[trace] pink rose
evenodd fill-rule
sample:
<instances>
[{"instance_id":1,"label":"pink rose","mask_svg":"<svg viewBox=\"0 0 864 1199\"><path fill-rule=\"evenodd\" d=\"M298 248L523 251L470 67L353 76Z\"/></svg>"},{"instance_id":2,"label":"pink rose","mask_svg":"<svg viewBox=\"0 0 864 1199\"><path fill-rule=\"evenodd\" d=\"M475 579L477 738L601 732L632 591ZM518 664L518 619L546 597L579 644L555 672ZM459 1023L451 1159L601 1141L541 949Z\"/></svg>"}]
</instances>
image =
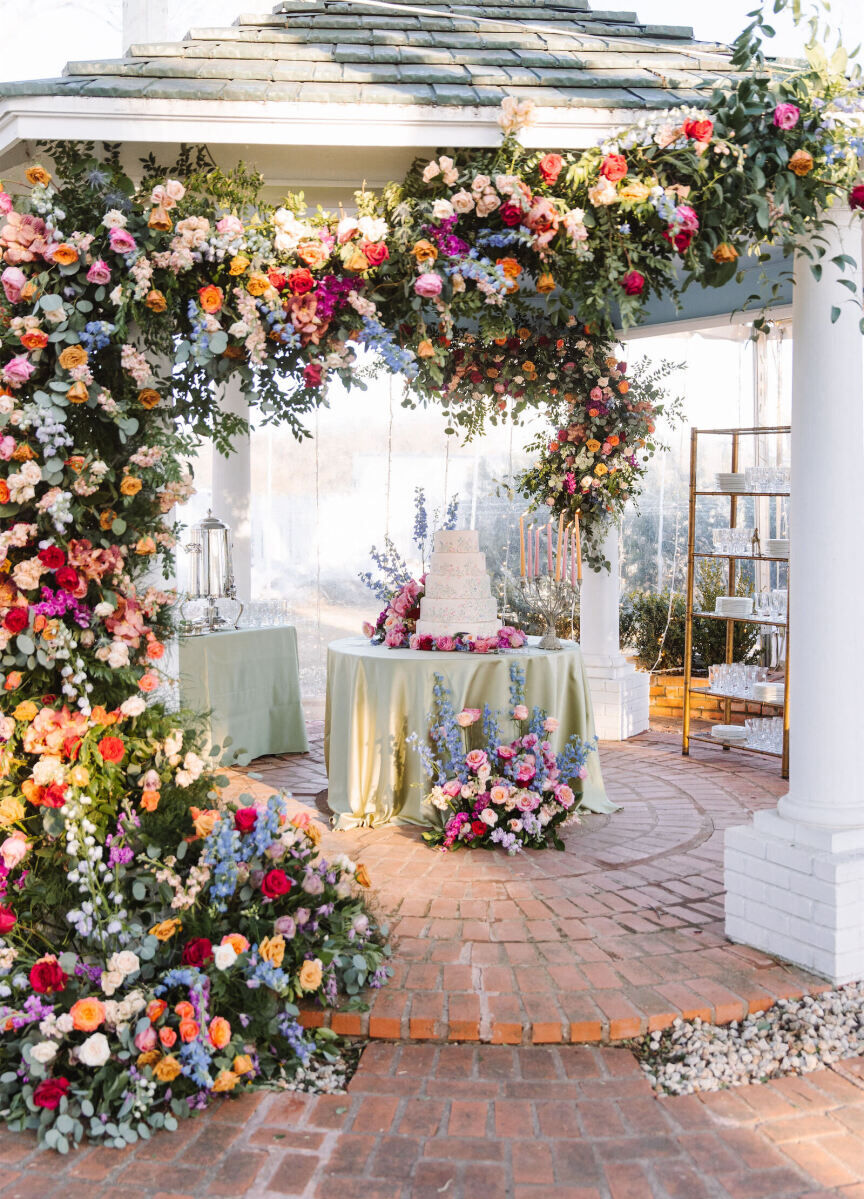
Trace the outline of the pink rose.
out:
<instances>
[{"instance_id":1,"label":"pink rose","mask_svg":"<svg viewBox=\"0 0 864 1199\"><path fill-rule=\"evenodd\" d=\"M519 721L527 719L529 714L527 708L524 704L520 704L513 708L513 719Z\"/></svg>"},{"instance_id":2,"label":"pink rose","mask_svg":"<svg viewBox=\"0 0 864 1199\"><path fill-rule=\"evenodd\" d=\"M548 732L555 732L560 727L560 723L555 717L548 717L543 723L544 730Z\"/></svg>"},{"instance_id":3,"label":"pink rose","mask_svg":"<svg viewBox=\"0 0 864 1199\"><path fill-rule=\"evenodd\" d=\"M21 386L28 381L35 368L26 355L19 355L11 359L4 367L2 373L3 381L15 387Z\"/></svg>"},{"instance_id":4,"label":"pink rose","mask_svg":"<svg viewBox=\"0 0 864 1199\"><path fill-rule=\"evenodd\" d=\"M517 767L516 772L516 777L519 782L527 782L534 778L536 771L534 765L526 761L522 761Z\"/></svg>"},{"instance_id":5,"label":"pink rose","mask_svg":"<svg viewBox=\"0 0 864 1199\"><path fill-rule=\"evenodd\" d=\"M581 779L586 779L588 771L586 766L582 766L578 772L578 777Z\"/></svg>"},{"instance_id":6,"label":"pink rose","mask_svg":"<svg viewBox=\"0 0 864 1199\"><path fill-rule=\"evenodd\" d=\"M567 785L561 784L555 788L555 797L561 805L566 808L570 808L573 804L575 800L575 795L571 788Z\"/></svg>"},{"instance_id":7,"label":"pink rose","mask_svg":"<svg viewBox=\"0 0 864 1199\"><path fill-rule=\"evenodd\" d=\"M7 871L13 870L22 860L26 856L29 846L25 834L17 829L0 844L0 856Z\"/></svg>"},{"instance_id":8,"label":"pink rose","mask_svg":"<svg viewBox=\"0 0 864 1199\"><path fill-rule=\"evenodd\" d=\"M417 277L414 284L415 293L420 296L426 298L434 298L441 294L443 283L441 276L434 272L424 272Z\"/></svg>"},{"instance_id":9,"label":"pink rose","mask_svg":"<svg viewBox=\"0 0 864 1199\"><path fill-rule=\"evenodd\" d=\"M401 648L405 635L404 625L398 624L389 629L385 638L385 643L388 648Z\"/></svg>"},{"instance_id":10,"label":"pink rose","mask_svg":"<svg viewBox=\"0 0 864 1199\"><path fill-rule=\"evenodd\" d=\"M5 434L0 440L0 460L9 461L13 454L16 446L15 438Z\"/></svg>"},{"instance_id":11,"label":"pink rose","mask_svg":"<svg viewBox=\"0 0 864 1199\"><path fill-rule=\"evenodd\" d=\"M156 1048L158 1040L157 1031L152 1025L145 1028L134 1037L134 1043L136 1048L143 1053L149 1052Z\"/></svg>"},{"instance_id":12,"label":"pink rose","mask_svg":"<svg viewBox=\"0 0 864 1199\"><path fill-rule=\"evenodd\" d=\"M446 635L436 638L436 647L439 652L453 652L455 648L455 639Z\"/></svg>"},{"instance_id":13,"label":"pink rose","mask_svg":"<svg viewBox=\"0 0 864 1199\"><path fill-rule=\"evenodd\" d=\"M699 220L695 211L691 206L684 204L679 204L676 209L674 217L675 224L684 232L693 233L697 232L699 228Z\"/></svg>"},{"instance_id":14,"label":"pink rose","mask_svg":"<svg viewBox=\"0 0 864 1199\"><path fill-rule=\"evenodd\" d=\"M362 627L362 632L365 637L370 638L374 636L375 631L375 627L371 623L367 622L363 622Z\"/></svg>"},{"instance_id":15,"label":"pink rose","mask_svg":"<svg viewBox=\"0 0 864 1199\"><path fill-rule=\"evenodd\" d=\"M781 103L776 106L773 115L773 124L777 127L783 130L791 130L797 125L800 115L800 111L798 107L790 103Z\"/></svg>"},{"instance_id":16,"label":"pink rose","mask_svg":"<svg viewBox=\"0 0 864 1199\"><path fill-rule=\"evenodd\" d=\"M498 642L497 637L491 638L485 638L477 637L473 643L473 653L483 654L494 651L498 648Z\"/></svg>"},{"instance_id":17,"label":"pink rose","mask_svg":"<svg viewBox=\"0 0 864 1199\"><path fill-rule=\"evenodd\" d=\"M488 759L486 753L478 748L469 752L466 756L465 762L469 769L475 773L488 763Z\"/></svg>"},{"instance_id":18,"label":"pink rose","mask_svg":"<svg viewBox=\"0 0 864 1199\"><path fill-rule=\"evenodd\" d=\"M402 591L390 602L390 610L400 616L405 616L413 605L412 599Z\"/></svg>"},{"instance_id":19,"label":"pink rose","mask_svg":"<svg viewBox=\"0 0 864 1199\"><path fill-rule=\"evenodd\" d=\"M451 798L457 798L460 794L462 785L459 779L450 780L441 787L444 794Z\"/></svg>"},{"instance_id":20,"label":"pink rose","mask_svg":"<svg viewBox=\"0 0 864 1199\"><path fill-rule=\"evenodd\" d=\"M7 299L10 303L15 304L19 301L21 292L27 281L26 277L21 269L17 267L7 267L0 276L0 282L2 285Z\"/></svg>"},{"instance_id":21,"label":"pink rose","mask_svg":"<svg viewBox=\"0 0 864 1199\"><path fill-rule=\"evenodd\" d=\"M414 651L420 650L420 637L415 633L409 636L408 648Z\"/></svg>"},{"instance_id":22,"label":"pink rose","mask_svg":"<svg viewBox=\"0 0 864 1199\"><path fill-rule=\"evenodd\" d=\"M98 285L104 285L109 283L111 279L111 271L107 263L101 259L96 259L89 268L86 277L88 282Z\"/></svg>"},{"instance_id":23,"label":"pink rose","mask_svg":"<svg viewBox=\"0 0 864 1199\"><path fill-rule=\"evenodd\" d=\"M0 190L0 215L5 215L11 212L13 205L11 197L9 194L2 190Z\"/></svg>"},{"instance_id":24,"label":"pink rose","mask_svg":"<svg viewBox=\"0 0 864 1199\"><path fill-rule=\"evenodd\" d=\"M475 723L480 718L481 712L479 709L465 709L457 715L456 720L459 726L464 728L469 727Z\"/></svg>"},{"instance_id":25,"label":"pink rose","mask_svg":"<svg viewBox=\"0 0 864 1199\"><path fill-rule=\"evenodd\" d=\"M226 215L219 220L216 224L216 232L221 235L231 238L235 238L241 235L244 229L242 221L234 215Z\"/></svg>"},{"instance_id":26,"label":"pink rose","mask_svg":"<svg viewBox=\"0 0 864 1199\"><path fill-rule=\"evenodd\" d=\"M137 248L137 244L134 238L126 229L118 227L110 228L109 239L111 249L117 253L124 255L134 252Z\"/></svg>"},{"instance_id":27,"label":"pink rose","mask_svg":"<svg viewBox=\"0 0 864 1199\"><path fill-rule=\"evenodd\" d=\"M510 790L506 785L501 784L497 784L490 789L490 798L493 803L500 804L505 802L509 798Z\"/></svg>"},{"instance_id":28,"label":"pink rose","mask_svg":"<svg viewBox=\"0 0 864 1199\"><path fill-rule=\"evenodd\" d=\"M515 750L510 746L497 746L497 754L501 759L508 760L512 759L515 755Z\"/></svg>"},{"instance_id":29,"label":"pink rose","mask_svg":"<svg viewBox=\"0 0 864 1199\"><path fill-rule=\"evenodd\" d=\"M530 792L517 799L517 806L520 811L525 812L530 812L536 809L539 805L539 797Z\"/></svg>"}]
</instances>

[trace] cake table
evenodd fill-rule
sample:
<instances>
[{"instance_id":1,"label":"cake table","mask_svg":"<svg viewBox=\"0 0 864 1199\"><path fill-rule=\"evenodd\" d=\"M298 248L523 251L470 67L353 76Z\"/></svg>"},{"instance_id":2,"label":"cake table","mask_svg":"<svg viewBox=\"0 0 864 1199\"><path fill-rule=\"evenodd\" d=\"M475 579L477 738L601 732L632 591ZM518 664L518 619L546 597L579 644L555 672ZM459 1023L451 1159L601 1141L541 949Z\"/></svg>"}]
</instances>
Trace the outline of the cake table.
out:
<instances>
[{"instance_id":1,"label":"cake table","mask_svg":"<svg viewBox=\"0 0 864 1199\"><path fill-rule=\"evenodd\" d=\"M577 644L569 643L559 652L540 651L534 638L524 648L499 654L449 653L390 649L358 637L335 641L328 646L325 751L329 784L329 804L338 829L399 823L424 825L432 823L432 811L422 802L431 785L423 771L418 753L405 742L414 731L424 737L433 695L434 673L441 673L452 690L455 708L489 706L508 711L510 662L516 657L525 671L527 704L543 708L560 720L560 729L549 738L558 750L572 733L590 741L594 736L594 721L581 652ZM598 753L588 757L588 775L583 784L583 802L591 811L610 812L616 809L605 796Z\"/></svg>"}]
</instances>

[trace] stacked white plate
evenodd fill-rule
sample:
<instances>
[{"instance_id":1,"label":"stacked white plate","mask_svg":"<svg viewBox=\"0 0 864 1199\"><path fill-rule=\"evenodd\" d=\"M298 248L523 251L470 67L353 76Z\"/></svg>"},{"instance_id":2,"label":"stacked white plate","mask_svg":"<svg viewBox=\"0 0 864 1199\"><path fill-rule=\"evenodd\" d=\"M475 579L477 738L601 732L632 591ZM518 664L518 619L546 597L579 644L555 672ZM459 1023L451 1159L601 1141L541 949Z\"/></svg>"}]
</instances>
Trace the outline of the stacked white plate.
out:
<instances>
[{"instance_id":1,"label":"stacked white plate","mask_svg":"<svg viewBox=\"0 0 864 1199\"><path fill-rule=\"evenodd\" d=\"M747 617L752 615L753 609L753 598L748 596L717 596L715 602L715 614L726 617Z\"/></svg>"},{"instance_id":2,"label":"stacked white plate","mask_svg":"<svg viewBox=\"0 0 864 1199\"><path fill-rule=\"evenodd\" d=\"M765 702L775 704L782 704L784 701L784 684L781 682L763 682L754 684L752 690L753 699L761 702Z\"/></svg>"},{"instance_id":3,"label":"stacked white plate","mask_svg":"<svg viewBox=\"0 0 864 1199\"><path fill-rule=\"evenodd\" d=\"M790 542L789 539L766 539L764 553L767 557L789 557Z\"/></svg>"},{"instance_id":4,"label":"stacked white plate","mask_svg":"<svg viewBox=\"0 0 864 1199\"><path fill-rule=\"evenodd\" d=\"M721 740L738 740L742 742L746 741L747 735L747 730L745 726L741 725L728 725L720 724L711 727L711 736Z\"/></svg>"},{"instance_id":5,"label":"stacked white plate","mask_svg":"<svg viewBox=\"0 0 864 1199\"><path fill-rule=\"evenodd\" d=\"M716 474L716 481L717 489L722 492L742 492L746 490L746 477L744 473L725 473L721 472Z\"/></svg>"}]
</instances>

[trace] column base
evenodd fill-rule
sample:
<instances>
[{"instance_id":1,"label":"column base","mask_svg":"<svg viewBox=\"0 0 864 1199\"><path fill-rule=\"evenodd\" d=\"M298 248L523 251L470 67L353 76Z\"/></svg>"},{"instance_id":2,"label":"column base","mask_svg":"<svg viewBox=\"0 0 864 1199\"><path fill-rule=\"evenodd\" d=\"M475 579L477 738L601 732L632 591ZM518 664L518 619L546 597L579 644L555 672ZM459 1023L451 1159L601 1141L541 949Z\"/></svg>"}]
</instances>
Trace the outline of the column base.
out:
<instances>
[{"instance_id":1,"label":"column base","mask_svg":"<svg viewBox=\"0 0 864 1199\"><path fill-rule=\"evenodd\" d=\"M755 813L752 823L728 828L725 833L726 935L732 940L756 948L822 975L836 985L864 979L864 924L861 920L861 898L864 893L864 831L859 829L830 832L784 819L774 810Z\"/></svg>"},{"instance_id":2,"label":"column base","mask_svg":"<svg viewBox=\"0 0 864 1199\"><path fill-rule=\"evenodd\" d=\"M638 670L621 655L599 655L585 654L584 659L594 714L596 733L601 740L621 741L645 731L649 728L650 674Z\"/></svg>"}]
</instances>

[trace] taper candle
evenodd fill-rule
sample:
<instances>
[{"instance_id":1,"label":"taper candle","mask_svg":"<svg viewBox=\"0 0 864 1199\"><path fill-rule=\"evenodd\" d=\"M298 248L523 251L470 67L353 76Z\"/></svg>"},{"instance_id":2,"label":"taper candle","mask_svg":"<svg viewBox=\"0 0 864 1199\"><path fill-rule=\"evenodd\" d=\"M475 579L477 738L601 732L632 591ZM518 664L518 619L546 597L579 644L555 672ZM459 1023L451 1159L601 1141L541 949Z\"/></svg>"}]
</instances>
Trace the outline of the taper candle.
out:
<instances>
[{"instance_id":1,"label":"taper candle","mask_svg":"<svg viewBox=\"0 0 864 1199\"><path fill-rule=\"evenodd\" d=\"M557 545L555 572L555 577L556 581L560 581L562 577L562 558L563 538L564 516L563 512L559 516L559 521Z\"/></svg>"},{"instance_id":2,"label":"taper candle","mask_svg":"<svg viewBox=\"0 0 864 1199\"><path fill-rule=\"evenodd\" d=\"M526 555L526 577L530 579L532 577L532 558L533 560L532 548L533 544L532 539L532 531L529 525L527 534Z\"/></svg>"},{"instance_id":3,"label":"taper candle","mask_svg":"<svg viewBox=\"0 0 864 1199\"><path fill-rule=\"evenodd\" d=\"M534 577L538 577L540 573L540 529L538 525L535 529L535 541L534 564Z\"/></svg>"},{"instance_id":4,"label":"taper candle","mask_svg":"<svg viewBox=\"0 0 864 1199\"><path fill-rule=\"evenodd\" d=\"M575 540L575 520L570 532L570 561L571 585L575 588L577 580L576 577L576 563Z\"/></svg>"},{"instance_id":5,"label":"taper candle","mask_svg":"<svg viewBox=\"0 0 864 1199\"><path fill-rule=\"evenodd\" d=\"M567 581L568 544L569 538L569 523L564 527L563 546L560 579L565 582Z\"/></svg>"},{"instance_id":6,"label":"taper candle","mask_svg":"<svg viewBox=\"0 0 864 1199\"><path fill-rule=\"evenodd\" d=\"M552 547L552 520L547 525L547 569L550 576L552 576L553 572Z\"/></svg>"},{"instance_id":7,"label":"taper candle","mask_svg":"<svg viewBox=\"0 0 864 1199\"><path fill-rule=\"evenodd\" d=\"M524 514L519 521L520 543L520 575L523 579L526 575L526 564L525 541Z\"/></svg>"},{"instance_id":8,"label":"taper candle","mask_svg":"<svg viewBox=\"0 0 864 1199\"><path fill-rule=\"evenodd\" d=\"M581 543L579 517L578 510L575 516L576 549L577 559L577 577L580 584L582 580L582 564Z\"/></svg>"}]
</instances>

